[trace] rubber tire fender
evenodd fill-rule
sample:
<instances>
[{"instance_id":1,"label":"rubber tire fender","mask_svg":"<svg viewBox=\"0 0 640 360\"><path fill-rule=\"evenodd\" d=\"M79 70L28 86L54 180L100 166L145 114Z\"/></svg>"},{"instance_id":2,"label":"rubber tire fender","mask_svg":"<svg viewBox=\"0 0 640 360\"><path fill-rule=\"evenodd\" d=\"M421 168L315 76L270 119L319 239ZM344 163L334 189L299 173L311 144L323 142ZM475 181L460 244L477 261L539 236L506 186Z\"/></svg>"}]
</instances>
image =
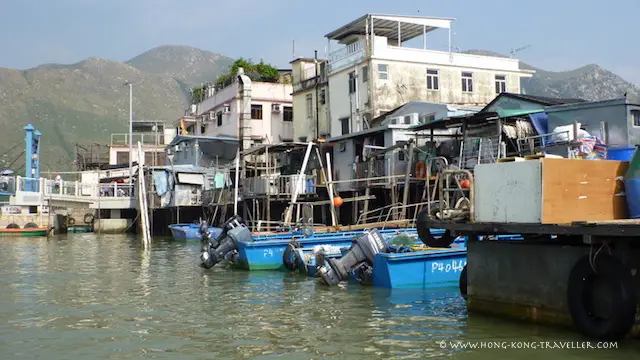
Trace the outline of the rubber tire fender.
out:
<instances>
[{"instance_id":1,"label":"rubber tire fender","mask_svg":"<svg viewBox=\"0 0 640 360\"><path fill-rule=\"evenodd\" d=\"M295 249L303 247L295 240L291 240L288 244L283 254L283 262L285 267L289 270L294 271L297 269L297 265L295 255Z\"/></svg>"},{"instance_id":2,"label":"rubber tire fender","mask_svg":"<svg viewBox=\"0 0 640 360\"><path fill-rule=\"evenodd\" d=\"M70 217L67 220L67 224L71 226L75 225L76 222L74 218Z\"/></svg>"},{"instance_id":3,"label":"rubber tire fender","mask_svg":"<svg viewBox=\"0 0 640 360\"><path fill-rule=\"evenodd\" d=\"M19 229L20 227L20 226L14 223L11 223L6 226L6 229Z\"/></svg>"},{"instance_id":4,"label":"rubber tire fender","mask_svg":"<svg viewBox=\"0 0 640 360\"><path fill-rule=\"evenodd\" d=\"M94 215L90 213L86 213L84 216L83 220L85 224L89 224L93 223L94 219Z\"/></svg>"},{"instance_id":5,"label":"rubber tire fender","mask_svg":"<svg viewBox=\"0 0 640 360\"><path fill-rule=\"evenodd\" d=\"M431 225L430 215L427 207L426 207L418 214L416 224L417 232L420 239L423 243L430 247L443 248L447 248L455 241L456 237L454 233L449 230L445 230L444 234L440 238L436 238L430 231ZM431 213L434 213L435 206L431 208Z\"/></svg>"},{"instance_id":6,"label":"rubber tire fender","mask_svg":"<svg viewBox=\"0 0 640 360\"><path fill-rule=\"evenodd\" d=\"M38 228L38 225L36 223L32 222L27 222L29 223L25 224L23 228L27 229L30 228Z\"/></svg>"},{"instance_id":7,"label":"rubber tire fender","mask_svg":"<svg viewBox=\"0 0 640 360\"><path fill-rule=\"evenodd\" d=\"M459 283L459 287L461 295L466 301L467 299L467 266L466 263L460 275Z\"/></svg>"},{"instance_id":8,"label":"rubber tire fender","mask_svg":"<svg viewBox=\"0 0 640 360\"><path fill-rule=\"evenodd\" d=\"M567 302L574 325L584 334L591 337L604 340L622 340L629 332L634 325L637 308L637 302L634 284L630 269L614 256L604 253L596 256L593 262L597 273L592 268L588 254L581 258L574 265L570 273L567 288ZM592 315L590 295L593 289L594 280L599 277L611 285L612 308L617 310L612 312L610 319L599 319Z\"/></svg>"}]
</instances>

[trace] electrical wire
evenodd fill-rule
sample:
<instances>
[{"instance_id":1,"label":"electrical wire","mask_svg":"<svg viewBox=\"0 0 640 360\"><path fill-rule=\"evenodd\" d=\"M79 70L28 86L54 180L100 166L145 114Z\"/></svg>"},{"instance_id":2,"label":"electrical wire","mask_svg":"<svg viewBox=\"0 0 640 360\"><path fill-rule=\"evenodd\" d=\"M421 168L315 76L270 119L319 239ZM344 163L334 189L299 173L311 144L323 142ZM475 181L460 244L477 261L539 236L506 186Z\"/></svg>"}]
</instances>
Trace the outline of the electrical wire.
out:
<instances>
[{"instance_id":1,"label":"electrical wire","mask_svg":"<svg viewBox=\"0 0 640 360\"><path fill-rule=\"evenodd\" d=\"M17 148L21 146L24 146L24 142L19 142L13 146L8 150L6 152L2 153L2 156L4 156L10 153Z\"/></svg>"},{"instance_id":2,"label":"electrical wire","mask_svg":"<svg viewBox=\"0 0 640 360\"><path fill-rule=\"evenodd\" d=\"M13 166L16 161L23 155L24 155L25 151L22 151L17 157L12 160L10 164L5 167L7 168L11 168L11 166Z\"/></svg>"}]
</instances>

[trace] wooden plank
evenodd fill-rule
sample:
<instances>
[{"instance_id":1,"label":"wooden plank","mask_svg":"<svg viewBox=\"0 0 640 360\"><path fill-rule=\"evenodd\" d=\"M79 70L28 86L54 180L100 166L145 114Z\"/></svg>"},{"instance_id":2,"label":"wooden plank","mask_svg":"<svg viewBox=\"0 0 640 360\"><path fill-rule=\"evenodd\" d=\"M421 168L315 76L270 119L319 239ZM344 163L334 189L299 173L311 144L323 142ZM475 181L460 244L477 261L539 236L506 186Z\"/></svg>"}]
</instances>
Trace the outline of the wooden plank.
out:
<instances>
[{"instance_id":1,"label":"wooden plank","mask_svg":"<svg viewBox=\"0 0 640 360\"><path fill-rule=\"evenodd\" d=\"M371 195L367 196L366 195L364 196L360 196L348 198L343 198L343 203L371 199L376 199L375 195ZM331 203L331 200L320 200L322 201L306 202L302 201L298 201L294 203L290 203L292 204L296 204L317 205L326 205Z\"/></svg>"},{"instance_id":2,"label":"wooden plank","mask_svg":"<svg viewBox=\"0 0 640 360\"><path fill-rule=\"evenodd\" d=\"M564 224L579 221L605 221L627 219L626 199L624 195L624 184L622 180L628 166L627 162L604 160L549 159L541 159L542 165L542 224Z\"/></svg>"},{"instance_id":3,"label":"wooden plank","mask_svg":"<svg viewBox=\"0 0 640 360\"><path fill-rule=\"evenodd\" d=\"M515 157L515 156L513 157L501 158L496 161L500 163L505 162L516 162L525 161L525 159L521 157Z\"/></svg>"},{"instance_id":4,"label":"wooden plank","mask_svg":"<svg viewBox=\"0 0 640 360\"><path fill-rule=\"evenodd\" d=\"M583 224L588 226L603 225L640 225L640 219L617 219L615 220L607 220L595 221L577 222L572 223L574 224Z\"/></svg>"},{"instance_id":5,"label":"wooden plank","mask_svg":"<svg viewBox=\"0 0 640 360\"><path fill-rule=\"evenodd\" d=\"M556 155L548 154L536 154L534 155L527 155L524 157L526 161L527 160L534 160L544 158L553 158L560 159L564 157Z\"/></svg>"}]
</instances>

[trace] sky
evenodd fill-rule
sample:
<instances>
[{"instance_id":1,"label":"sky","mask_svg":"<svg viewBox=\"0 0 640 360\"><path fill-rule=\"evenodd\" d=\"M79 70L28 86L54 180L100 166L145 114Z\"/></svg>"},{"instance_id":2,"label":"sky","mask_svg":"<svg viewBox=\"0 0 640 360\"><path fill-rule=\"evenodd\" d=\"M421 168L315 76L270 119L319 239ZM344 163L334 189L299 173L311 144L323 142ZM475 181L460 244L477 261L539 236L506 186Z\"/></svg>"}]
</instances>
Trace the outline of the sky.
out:
<instances>
[{"instance_id":1,"label":"sky","mask_svg":"<svg viewBox=\"0 0 640 360\"><path fill-rule=\"evenodd\" d=\"M507 54L514 48L528 47L514 56L536 67L552 71L570 70L588 64L597 64L636 84L640 84L639 46L632 46L635 33L632 29L640 9L639 0L547 0L525 1L501 0L405 0L401 1L365 0L326 0L320 1L298 0L245 0L239 1L197 0L0 0L0 67L26 69L47 63L74 63L92 56L119 61L125 61L156 46L165 45L187 45L237 58L261 59L285 69L294 56L312 57L315 49L322 58L327 47L325 34L367 13L376 13L456 18L453 24L453 46L460 50L481 49ZM446 42L446 30L434 31L433 49L444 49Z\"/></svg>"}]
</instances>

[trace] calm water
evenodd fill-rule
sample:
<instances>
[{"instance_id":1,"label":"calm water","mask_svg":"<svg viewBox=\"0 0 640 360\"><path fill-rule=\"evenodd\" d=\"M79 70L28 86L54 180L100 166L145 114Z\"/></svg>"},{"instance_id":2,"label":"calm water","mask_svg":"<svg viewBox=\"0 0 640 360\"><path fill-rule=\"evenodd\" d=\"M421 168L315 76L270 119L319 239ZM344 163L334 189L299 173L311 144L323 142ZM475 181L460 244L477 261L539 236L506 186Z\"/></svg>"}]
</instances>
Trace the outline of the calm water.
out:
<instances>
[{"instance_id":1,"label":"calm water","mask_svg":"<svg viewBox=\"0 0 640 360\"><path fill-rule=\"evenodd\" d=\"M207 271L198 267L199 244L195 242L175 242L168 240L155 240L150 251L144 252L136 239L127 236L64 235L53 239L0 239L0 359L126 359L133 358L188 359L282 358L295 359L341 358L345 359L420 358L492 359L499 358L546 359L621 359L638 358L638 342L626 342L617 350L518 350L490 349L462 350L442 349L436 341L585 341L578 336L556 330L467 315L465 304L455 288L436 291L386 291L356 286L327 288L303 277L277 272L250 272L235 270L222 266Z\"/></svg>"}]
</instances>

